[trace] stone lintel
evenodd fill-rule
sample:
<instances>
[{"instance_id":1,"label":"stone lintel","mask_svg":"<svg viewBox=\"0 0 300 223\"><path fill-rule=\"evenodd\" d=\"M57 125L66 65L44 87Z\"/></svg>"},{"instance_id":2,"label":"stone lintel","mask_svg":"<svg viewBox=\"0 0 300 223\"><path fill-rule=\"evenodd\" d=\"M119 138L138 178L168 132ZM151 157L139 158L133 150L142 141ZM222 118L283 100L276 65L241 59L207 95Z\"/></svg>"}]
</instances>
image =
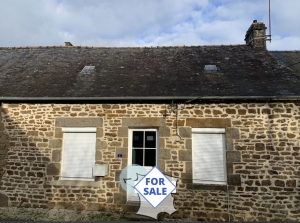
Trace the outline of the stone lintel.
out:
<instances>
[{"instance_id":1,"label":"stone lintel","mask_svg":"<svg viewBox=\"0 0 300 223\"><path fill-rule=\"evenodd\" d=\"M103 127L103 118L71 118L67 117L69 118L56 118L55 122L55 126L58 127Z\"/></svg>"},{"instance_id":2,"label":"stone lintel","mask_svg":"<svg viewBox=\"0 0 300 223\"><path fill-rule=\"evenodd\" d=\"M123 118L122 121L122 126L124 127L128 126L133 127L155 127L166 126L166 121L164 118L146 117L140 117L135 118Z\"/></svg>"},{"instance_id":3,"label":"stone lintel","mask_svg":"<svg viewBox=\"0 0 300 223\"><path fill-rule=\"evenodd\" d=\"M231 119L227 118L187 118L186 121L186 126L189 126L193 128L224 128L231 127Z\"/></svg>"}]
</instances>

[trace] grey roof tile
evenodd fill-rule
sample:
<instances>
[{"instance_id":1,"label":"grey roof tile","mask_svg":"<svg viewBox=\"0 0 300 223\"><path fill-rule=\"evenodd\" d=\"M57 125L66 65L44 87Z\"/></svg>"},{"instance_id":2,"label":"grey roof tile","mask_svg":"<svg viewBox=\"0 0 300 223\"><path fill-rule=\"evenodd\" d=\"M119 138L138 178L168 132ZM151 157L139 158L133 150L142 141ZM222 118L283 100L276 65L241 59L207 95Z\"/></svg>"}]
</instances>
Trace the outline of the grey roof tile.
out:
<instances>
[{"instance_id":1,"label":"grey roof tile","mask_svg":"<svg viewBox=\"0 0 300 223\"><path fill-rule=\"evenodd\" d=\"M234 96L244 97L251 96L272 96L293 95L300 96L300 74L288 68L274 53L263 50L257 50L245 45L170 47L129 47L119 48L97 47L67 47L63 46L55 47L0 47L0 97L130 97L211 97ZM95 66L95 70L91 73L80 73L85 66ZM204 65L217 65L217 71L204 71ZM288 57L282 54L282 57Z\"/></svg>"}]
</instances>

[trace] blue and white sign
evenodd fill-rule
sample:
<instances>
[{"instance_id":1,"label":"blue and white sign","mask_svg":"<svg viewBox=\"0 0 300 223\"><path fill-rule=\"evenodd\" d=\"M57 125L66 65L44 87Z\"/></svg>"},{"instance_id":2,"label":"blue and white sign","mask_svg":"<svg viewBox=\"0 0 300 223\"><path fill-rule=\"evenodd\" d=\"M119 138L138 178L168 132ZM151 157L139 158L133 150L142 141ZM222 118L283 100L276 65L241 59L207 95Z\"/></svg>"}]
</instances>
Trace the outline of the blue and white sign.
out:
<instances>
[{"instance_id":1,"label":"blue and white sign","mask_svg":"<svg viewBox=\"0 0 300 223\"><path fill-rule=\"evenodd\" d=\"M141 179L134 187L140 195L144 197L147 202L154 208L155 208L169 196L176 188L176 186L160 171L157 167L153 167L148 173L148 174Z\"/></svg>"}]
</instances>

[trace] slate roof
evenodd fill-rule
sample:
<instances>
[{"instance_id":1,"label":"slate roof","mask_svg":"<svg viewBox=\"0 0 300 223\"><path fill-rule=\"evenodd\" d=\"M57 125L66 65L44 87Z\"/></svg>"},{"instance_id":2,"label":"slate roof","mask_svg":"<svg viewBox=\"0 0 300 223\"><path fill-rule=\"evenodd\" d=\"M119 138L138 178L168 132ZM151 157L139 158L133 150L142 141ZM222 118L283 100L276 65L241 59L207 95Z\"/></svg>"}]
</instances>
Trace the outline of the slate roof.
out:
<instances>
[{"instance_id":1,"label":"slate roof","mask_svg":"<svg viewBox=\"0 0 300 223\"><path fill-rule=\"evenodd\" d=\"M270 51L271 55L272 54L278 59L282 62L289 68L296 73L298 73L300 76L300 51Z\"/></svg>"},{"instance_id":2,"label":"slate roof","mask_svg":"<svg viewBox=\"0 0 300 223\"><path fill-rule=\"evenodd\" d=\"M166 47L134 47L126 48L90 47L18 47L0 48L0 101L14 97L19 98L76 98L105 99L122 98L126 99L167 98L193 98L197 97L210 98L226 98L293 97L300 97L300 74L290 69L272 52L265 50L258 50L246 45L222 45L216 46ZM95 70L89 74L79 73L86 65L95 66ZM204 71L204 65L216 65L219 71Z\"/></svg>"}]
</instances>

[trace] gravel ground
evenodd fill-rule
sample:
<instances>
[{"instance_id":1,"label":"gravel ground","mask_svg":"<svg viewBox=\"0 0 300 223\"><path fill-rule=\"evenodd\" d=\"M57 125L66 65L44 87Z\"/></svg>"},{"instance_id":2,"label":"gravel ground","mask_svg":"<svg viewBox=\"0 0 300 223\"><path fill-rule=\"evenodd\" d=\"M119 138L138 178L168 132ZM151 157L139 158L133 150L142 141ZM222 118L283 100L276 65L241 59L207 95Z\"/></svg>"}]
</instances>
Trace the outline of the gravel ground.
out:
<instances>
[{"instance_id":1,"label":"gravel ground","mask_svg":"<svg viewBox=\"0 0 300 223\"><path fill-rule=\"evenodd\" d=\"M116 221L120 222L121 221L134 221L131 219L125 218L122 213L112 213L89 211L77 211L61 209L45 209L37 208L15 207L0 207L0 221L41 221L52 222L57 221L64 222L89 222L98 221L102 222L106 221L107 222ZM190 220L173 219L171 216L163 217L163 214L159 214L159 221L188 221Z\"/></svg>"}]
</instances>

